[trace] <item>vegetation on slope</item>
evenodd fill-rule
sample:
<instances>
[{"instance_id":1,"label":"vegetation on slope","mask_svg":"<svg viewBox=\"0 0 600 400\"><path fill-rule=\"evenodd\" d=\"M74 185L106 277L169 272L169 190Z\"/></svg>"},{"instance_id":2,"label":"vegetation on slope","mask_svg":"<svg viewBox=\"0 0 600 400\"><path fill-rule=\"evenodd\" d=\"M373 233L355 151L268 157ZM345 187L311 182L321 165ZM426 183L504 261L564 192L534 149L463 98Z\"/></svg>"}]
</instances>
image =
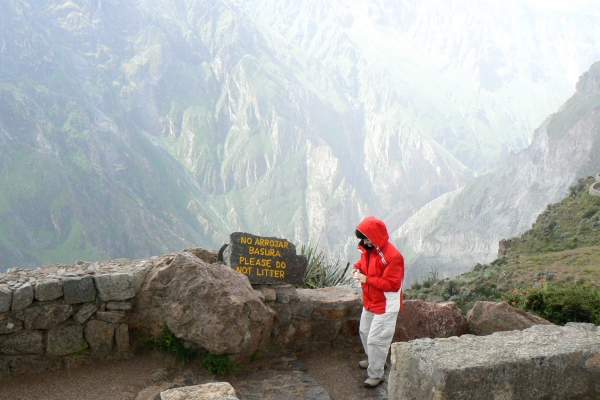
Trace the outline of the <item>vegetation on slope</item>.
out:
<instances>
[{"instance_id":1,"label":"vegetation on slope","mask_svg":"<svg viewBox=\"0 0 600 400\"><path fill-rule=\"evenodd\" d=\"M588 194L588 188L595 180L591 177L577 181L570 189L569 195L559 203L550 206L538 217L532 228L519 237L506 240L506 255L497 259L488 265L476 264L472 270L453 279L439 279L435 270L430 271L429 276L406 291L406 298L433 301L454 301L466 313L478 300L499 301L504 300L515 306L534 313L555 323L562 324L570 321L600 323L600 206L600 198Z\"/></svg>"}]
</instances>

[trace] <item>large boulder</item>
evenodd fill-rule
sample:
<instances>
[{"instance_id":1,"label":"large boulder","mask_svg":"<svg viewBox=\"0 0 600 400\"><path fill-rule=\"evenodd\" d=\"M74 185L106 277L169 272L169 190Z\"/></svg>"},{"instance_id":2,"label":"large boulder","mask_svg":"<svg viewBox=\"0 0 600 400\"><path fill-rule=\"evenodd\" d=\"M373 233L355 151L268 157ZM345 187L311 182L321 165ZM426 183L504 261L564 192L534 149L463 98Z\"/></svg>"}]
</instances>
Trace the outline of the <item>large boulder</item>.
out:
<instances>
[{"instance_id":1,"label":"large boulder","mask_svg":"<svg viewBox=\"0 0 600 400\"><path fill-rule=\"evenodd\" d=\"M170 263L168 258L153 268L148 274L139 295L134 298L130 319L130 328L143 330L155 337L160 334L165 323L175 336L201 347L215 354L235 354L241 356L249 356L268 341L272 326L275 312L261 301L256 291L253 290L247 277L221 264L208 264L190 252L183 252L176 255Z\"/></svg>"},{"instance_id":2,"label":"large boulder","mask_svg":"<svg viewBox=\"0 0 600 400\"><path fill-rule=\"evenodd\" d=\"M468 332L468 322L463 312L453 302L435 303L427 302L420 300L409 300L404 302L404 309L399 313L393 342L406 341L422 338L446 338L454 336L459 336Z\"/></svg>"},{"instance_id":3,"label":"large boulder","mask_svg":"<svg viewBox=\"0 0 600 400\"><path fill-rule=\"evenodd\" d=\"M421 400L480 399L538 399L600 399L600 333L597 327L591 324L569 324L564 327L553 325L538 325L522 331L499 332L485 336L464 335L460 337L416 340L404 343L394 343L391 347L392 366L389 373L388 394L390 400L417 399Z\"/></svg>"},{"instance_id":4,"label":"large boulder","mask_svg":"<svg viewBox=\"0 0 600 400\"><path fill-rule=\"evenodd\" d=\"M551 324L549 321L522 310L511 307L507 302L500 302L478 301L467 315L469 327L469 333L477 335L487 335L500 331L523 330L536 325L547 325Z\"/></svg>"}]
</instances>

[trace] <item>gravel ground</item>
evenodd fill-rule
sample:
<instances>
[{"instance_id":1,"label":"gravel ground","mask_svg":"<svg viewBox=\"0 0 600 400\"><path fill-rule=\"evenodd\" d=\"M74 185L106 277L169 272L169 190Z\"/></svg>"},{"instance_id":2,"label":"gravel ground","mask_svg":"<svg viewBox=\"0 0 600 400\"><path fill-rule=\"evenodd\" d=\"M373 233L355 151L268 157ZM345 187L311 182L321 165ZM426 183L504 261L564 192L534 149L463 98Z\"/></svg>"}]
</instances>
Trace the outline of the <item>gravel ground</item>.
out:
<instances>
[{"instance_id":1,"label":"gravel ground","mask_svg":"<svg viewBox=\"0 0 600 400\"><path fill-rule=\"evenodd\" d=\"M0 400L79 400L83 399L114 400L140 400L153 399L160 391L160 387L165 385L156 381L162 381L171 374L179 374L182 367L171 358L158 353L149 353L136 356L130 360L106 362L85 365L70 369L64 369L36 374L19 375L0 380Z\"/></svg>"},{"instance_id":2,"label":"gravel ground","mask_svg":"<svg viewBox=\"0 0 600 400\"><path fill-rule=\"evenodd\" d=\"M378 388L365 388L363 383L368 377L366 371L359 368L358 362L366 358L361 346L357 346L350 349L346 348L306 354L298 355L298 359L307 367L308 371L317 381L322 386L326 389L332 400L376 399L379 400L387 400L387 379L388 371L387 367L384 376L386 380Z\"/></svg>"},{"instance_id":3,"label":"gravel ground","mask_svg":"<svg viewBox=\"0 0 600 400\"><path fill-rule=\"evenodd\" d=\"M174 387L199 384L218 380L201 367L199 360L182 365L169 356L159 352L148 352L135 355L131 360L104 362L37 374L19 375L0 380L0 400L79 400L83 399L100 400L154 400L161 391ZM326 390L332 400L374 399L381 400L387 399L387 382L375 389L364 388L363 383L367 376L365 371L358 368L358 361L364 358L361 347L352 347L298 355L298 359L307 369L316 382ZM245 388L240 384L246 375L250 376L251 370L259 368L266 377L282 374L281 370L270 371L270 364L277 369L278 359L266 360L259 364L267 366L249 366L247 371L242 370L238 375L229 379L234 387Z\"/></svg>"}]
</instances>

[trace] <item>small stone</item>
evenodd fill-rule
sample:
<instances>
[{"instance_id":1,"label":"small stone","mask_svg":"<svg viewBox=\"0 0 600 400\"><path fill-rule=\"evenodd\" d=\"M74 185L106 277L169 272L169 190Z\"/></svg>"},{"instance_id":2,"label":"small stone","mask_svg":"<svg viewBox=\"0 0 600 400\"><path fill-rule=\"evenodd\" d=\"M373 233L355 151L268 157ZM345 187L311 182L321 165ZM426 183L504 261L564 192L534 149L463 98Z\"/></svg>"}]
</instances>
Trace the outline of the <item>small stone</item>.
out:
<instances>
[{"instance_id":1,"label":"small stone","mask_svg":"<svg viewBox=\"0 0 600 400\"><path fill-rule=\"evenodd\" d=\"M77 322L81 324L85 323L89 318L92 315L96 312L97 308L96 304L91 303L87 303L83 305L82 305L80 309L73 315L73 319Z\"/></svg>"},{"instance_id":2,"label":"small stone","mask_svg":"<svg viewBox=\"0 0 600 400\"><path fill-rule=\"evenodd\" d=\"M115 301L109 301L106 306L106 309L111 310L119 310L126 311L131 309L131 303L124 301L119 302Z\"/></svg>"},{"instance_id":3,"label":"small stone","mask_svg":"<svg viewBox=\"0 0 600 400\"><path fill-rule=\"evenodd\" d=\"M93 352L102 355L108 354L112 349L114 337L114 327L112 324L98 320L91 320L87 322L85 329L85 338L89 344Z\"/></svg>"},{"instance_id":4,"label":"small stone","mask_svg":"<svg viewBox=\"0 0 600 400\"><path fill-rule=\"evenodd\" d=\"M13 292L12 305L11 310L20 310L25 308L30 305L33 301L34 297L34 293L33 288L28 282L17 289Z\"/></svg>"},{"instance_id":5,"label":"small stone","mask_svg":"<svg viewBox=\"0 0 600 400\"><path fill-rule=\"evenodd\" d=\"M94 279L90 276L84 276L80 277L68 277L63 279L64 300L69 304L85 303L94 301L96 297L96 290L94 286Z\"/></svg>"},{"instance_id":6,"label":"small stone","mask_svg":"<svg viewBox=\"0 0 600 400\"><path fill-rule=\"evenodd\" d=\"M125 320L125 312L121 311L98 311L96 314L97 319L115 324L122 322Z\"/></svg>"},{"instance_id":7,"label":"small stone","mask_svg":"<svg viewBox=\"0 0 600 400\"><path fill-rule=\"evenodd\" d=\"M20 355L24 354L28 355L37 354L44 354L43 334L39 331L23 331L8 336L0 345L0 353L11 355Z\"/></svg>"},{"instance_id":8,"label":"small stone","mask_svg":"<svg viewBox=\"0 0 600 400\"><path fill-rule=\"evenodd\" d=\"M12 291L9 286L5 285L0 285L0 313L6 312L10 310L12 302Z\"/></svg>"},{"instance_id":9,"label":"small stone","mask_svg":"<svg viewBox=\"0 0 600 400\"><path fill-rule=\"evenodd\" d=\"M115 334L115 338L116 346L119 351L124 351L129 349L129 336L128 325L124 323L116 325Z\"/></svg>"},{"instance_id":10,"label":"small stone","mask_svg":"<svg viewBox=\"0 0 600 400\"><path fill-rule=\"evenodd\" d=\"M171 389L161 392L160 395L161 400L207 400L211 399L228 400L238 400L234 389L228 382L217 382L213 383L209 383L201 385L183 387Z\"/></svg>"},{"instance_id":11,"label":"small stone","mask_svg":"<svg viewBox=\"0 0 600 400\"><path fill-rule=\"evenodd\" d=\"M97 263L93 263L87 267L87 271L92 272L97 272L99 269L99 264Z\"/></svg>"},{"instance_id":12,"label":"small stone","mask_svg":"<svg viewBox=\"0 0 600 400\"><path fill-rule=\"evenodd\" d=\"M136 293L136 282L134 278L131 274L119 273L114 274L107 274L94 276L94 279L99 295L101 301L124 300L134 297Z\"/></svg>"},{"instance_id":13,"label":"small stone","mask_svg":"<svg viewBox=\"0 0 600 400\"><path fill-rule=\"evenodd\" d=\"M255 286L255 290L259 291L264 296L264 300L267 301L275 301L277 298L277 292L272 287L265 285Z\"/></svg>"},{"instance_id":14,"label":"small stone","mask_svg":"<svg viewBox=\"0 0 600 400\"><path fill-rule=\"evenodd\" d=\"M77 352L84 348L83 335L83 330L80 324L73 321L69 321L62 325L53 328L49 330L46 348L46 353L49 355L65 355Z\"/></svg>"},{"instance_id":15,"label":"small stone","mask_svg":"<svg viewBox=\"0 0 600 400\"><path fill-rule=\"evenodd\" d=\"M57 303L43 304L35 303L37 304L24 310L24 323L25 329L50 329L64 322L72 315L73 311L72 307L70 305Z\"/></svg>"},{"instance_id":16,"label":"small stone","mask_svg":"<svg viewBox=\"0 0 600 400\"><path fill-rule=\"evenodd\" d=\"M51 301L63 296L63 287L60 281L52 279L41 281L35 286L35 299L39 301Z\"/></svg>"},{"instance_id":17,"label":"small stone","mask_svg":"<svg viewBox=\"0 0 600 400\"><path fill-rule=\"evenodd\" d=\"M296 288L294 286L287 284L283 284L281 285L272 285L272 287L276 293L276 301L282 303L287 304L299 298Z\"/></svg>"},{"instance_id":18,"label":"small stone","mask_svg":"<svg viewBox=\"0 0 600 400\"><path fill-rule=\"evenodd\" d=\"M165 381L168 379L168 372L167 368L158 368L152 371L151 370L150 376L151 382L155 383Z\"/></svg>"}]
</instances>

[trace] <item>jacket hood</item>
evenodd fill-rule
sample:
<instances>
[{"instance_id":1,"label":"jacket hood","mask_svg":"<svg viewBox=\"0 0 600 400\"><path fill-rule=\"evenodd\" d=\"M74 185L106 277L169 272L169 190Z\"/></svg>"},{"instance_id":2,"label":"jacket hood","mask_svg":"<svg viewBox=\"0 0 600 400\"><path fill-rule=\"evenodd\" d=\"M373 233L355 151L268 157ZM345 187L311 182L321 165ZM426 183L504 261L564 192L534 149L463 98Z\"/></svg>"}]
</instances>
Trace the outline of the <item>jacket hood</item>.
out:
<instances>
[{"instance_id":1,"label":"jacket hood","mask_svg":"<svg viewBox=\"0 0 600 400\"><path fill-rule=\"evenodd\" d=\"M386 226L384 222L372 216L368 216L360 222L356 228L358 230L366 236L373 244L379 248L381 248L387 243L389 239L389 235Z\"/></svg>"}]
</instances>

